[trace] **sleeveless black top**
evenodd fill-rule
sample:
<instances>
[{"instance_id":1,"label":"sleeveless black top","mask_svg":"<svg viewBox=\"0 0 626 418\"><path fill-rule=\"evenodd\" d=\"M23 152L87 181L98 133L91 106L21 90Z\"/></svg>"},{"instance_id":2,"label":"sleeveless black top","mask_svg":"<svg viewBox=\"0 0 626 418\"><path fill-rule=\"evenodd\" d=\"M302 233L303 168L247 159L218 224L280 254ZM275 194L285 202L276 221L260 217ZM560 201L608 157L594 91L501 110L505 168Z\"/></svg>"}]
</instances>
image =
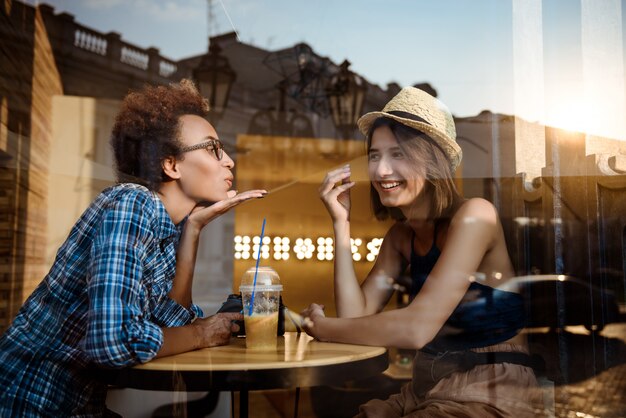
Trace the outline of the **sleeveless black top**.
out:
<instances>
[{"instance_id":1,"label":"sleeveless black top","mask_svg":"<svg viewBox=\"0 0 626 418\"><path fill-rule=\"evenodd\" d=\"M437 352L452 350L462 350L493 345L508 340L517 334L525 325L525 315L523 298L519 294L493 288L476 282L472 282L462 302L460 302L435 338L423 350ZM415 233L413 232L411 243L411 251L410 270L412 281L410 294L412 300L419 292L442 252L436 247L437 223L435 223L433 243L427 254L420 256L415 253L414 247Z\"/></svg>"}]
</instances>

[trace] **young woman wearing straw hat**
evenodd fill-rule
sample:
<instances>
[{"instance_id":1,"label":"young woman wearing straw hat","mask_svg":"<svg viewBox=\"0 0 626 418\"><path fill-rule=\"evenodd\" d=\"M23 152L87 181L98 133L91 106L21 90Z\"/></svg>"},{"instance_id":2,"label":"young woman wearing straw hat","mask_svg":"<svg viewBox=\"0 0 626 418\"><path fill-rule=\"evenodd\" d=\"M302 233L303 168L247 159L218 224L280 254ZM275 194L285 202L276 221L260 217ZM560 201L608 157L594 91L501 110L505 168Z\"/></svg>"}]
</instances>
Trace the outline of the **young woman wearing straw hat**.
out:
<instances>
[{"instance_id":1,"label":"young woman wearing straw hat","mask_svg":"<svg viewBox=\"0 0 626 418\"><path fill-rule=\"evenodd\" d=\"M361 416L451 416L462 412L466 416L498 416L509 413L515 416L535 416L540 398L537 391L527 389L536 386L532 360L519 333L524 326L523 301L517 293L497 289L496 285L514 275L497 211L489 201L476 198L465 200L458 194L452 176L462 157L452 115L440 101L419 89L406 87L380 111L366 114L358 122L360 130L367 138L372 207L378 219L393 218L396 222L387 233L374 266L360 286L352 264L350 240L350 189L353 185L349 164L328 173L319 190L320 196L332 218L335 236L335 298L338 318L326 318L321 306L313 304L305 311L307 332L320 340L419 349L414 364L413 382L387 401L372 401L361 407ZM404 308L382 311L393 294L394 284L406 271L410 276L411 303Z\"/></svg>"}]
</instances>

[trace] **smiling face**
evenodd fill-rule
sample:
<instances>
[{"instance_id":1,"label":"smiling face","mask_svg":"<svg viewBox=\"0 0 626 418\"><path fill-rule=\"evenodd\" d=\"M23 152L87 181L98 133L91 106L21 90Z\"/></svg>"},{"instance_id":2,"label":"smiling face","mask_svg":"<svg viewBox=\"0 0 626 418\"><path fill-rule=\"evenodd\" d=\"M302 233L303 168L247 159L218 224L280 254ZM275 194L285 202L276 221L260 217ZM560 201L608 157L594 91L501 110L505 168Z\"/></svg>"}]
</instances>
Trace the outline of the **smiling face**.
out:
<instances>
[{"instance_id":1,"label":"smiling face","mask_svg":"<svg viewBox=\"0 0 626 418\"><path fill-rule=\"evenodd\" d=\"M206 201L211 202L216 202L227 198L227 192L232 187L233 177L231 170L234 166L234 162L224 150L222 159L218 160L211 149L202 148L183 153L178 159L177 164L180 174L179 183L183 193L196 202ZM219 138L212 125L203 118L195 115L185 115L180 118L180 140L184 148L206 142L213 138Z\"/></svg>"},{"instance_id":2,"label":"smiling face","mask_svg":"<svg viewBox=\"0 0 626 418\"><path fill-rule=\"evenodd\" d=\"M384 125L375 129L371 137L371 141L368 153L368 169L371 182L379 197L382 204L387 207L397 207L405 213L416 204L428 204L417 199L423 197L426 184L424 169L419 167L409 157L399 144L391 129Z\"/></svg>"}]
</instances>

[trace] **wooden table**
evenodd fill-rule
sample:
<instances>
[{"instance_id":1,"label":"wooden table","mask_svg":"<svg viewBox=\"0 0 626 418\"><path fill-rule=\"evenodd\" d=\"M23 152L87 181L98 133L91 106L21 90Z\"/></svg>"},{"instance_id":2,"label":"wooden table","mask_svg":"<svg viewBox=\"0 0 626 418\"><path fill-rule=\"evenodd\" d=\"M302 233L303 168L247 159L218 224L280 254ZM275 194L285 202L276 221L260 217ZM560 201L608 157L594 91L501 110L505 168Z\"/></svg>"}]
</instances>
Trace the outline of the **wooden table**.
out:
<instances>
[{"instance_id":1,"label":"wooden table","mask_svg":"<svg viewBox=\"0 0 626 418\"><path fill-rule=\"evenodd\" d=\"M258 351L246 350L244 338L234 338L229 345L199 350L153 360L145 364L117 371L106 378L108 382L117 386L148 390L202 391L240 391L240 416L248 416L248 391L252 390L296 388L296 415L299 388L324 385L334 385L347 381L369 377L383 372L388 366L388 357L386 348L314 341L309 335L287 332L284 337L279 337L276 351Z\"/></svg>"}]
</instances>

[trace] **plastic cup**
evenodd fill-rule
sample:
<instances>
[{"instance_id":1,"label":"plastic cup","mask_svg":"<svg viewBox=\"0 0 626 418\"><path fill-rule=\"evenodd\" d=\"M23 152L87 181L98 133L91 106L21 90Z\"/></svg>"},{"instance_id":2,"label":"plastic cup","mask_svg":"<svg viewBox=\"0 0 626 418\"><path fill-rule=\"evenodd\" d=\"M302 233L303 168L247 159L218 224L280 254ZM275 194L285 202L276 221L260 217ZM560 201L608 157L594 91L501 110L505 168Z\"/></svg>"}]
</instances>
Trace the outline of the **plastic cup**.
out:
<instances>
[{"instance_id":1,"label":"plastic cup","mask_svg":"<svg viewBox=\"0 0 626 418\"><path fill-rule=\"evenodd\" d=\"M276 348L280 297L282 286L278 275L271 267L259 267L255 286L254 282L255 268L248 269L244 275L239 289L242 295L246 342L246 348L254 350L271 350Z\"/></svg>"}]
</instances>

